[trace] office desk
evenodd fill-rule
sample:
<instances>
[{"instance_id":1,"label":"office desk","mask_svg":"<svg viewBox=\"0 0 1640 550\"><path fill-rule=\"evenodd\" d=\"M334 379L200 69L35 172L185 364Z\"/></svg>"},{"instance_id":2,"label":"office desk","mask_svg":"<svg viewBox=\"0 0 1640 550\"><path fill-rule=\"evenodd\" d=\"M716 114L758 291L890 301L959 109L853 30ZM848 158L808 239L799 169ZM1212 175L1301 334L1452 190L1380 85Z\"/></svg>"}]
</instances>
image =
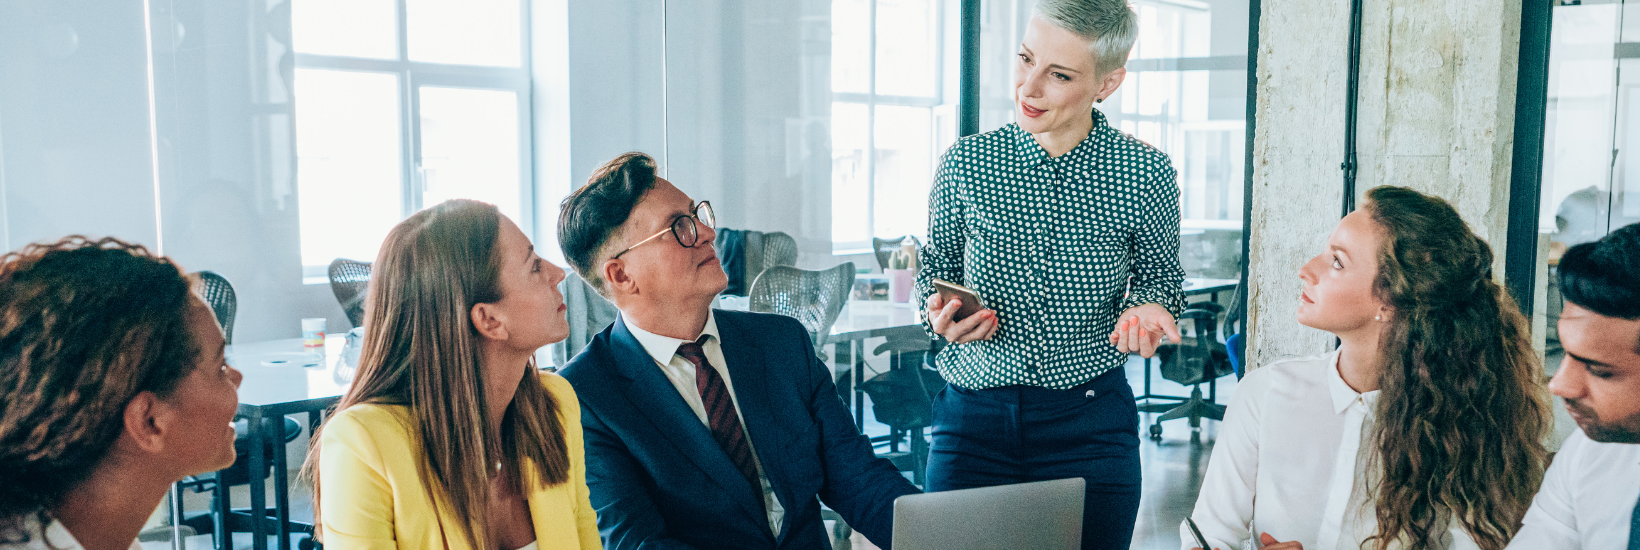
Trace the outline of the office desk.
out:
<instances>
[{"instance_id":1,"label":"office desk","mask_svg":"<svg viewBox=\"0 0 1640 550\"><path fill-rule=\"evenodd\" d=\"M250 513L252 518L267 517L265 477L257 473L267 468L268 457L263 456L267 438L279 438L285 415L306 413L310 432L320 424L327 409L335 405L351 383L354 367L341 361L346 334L327 335L324 348L306 349L298 338L229 345L226 351L228 363L243 374L239 390L237 417L247 420ZM288 465L284 445L277 445L272 457L275 494L274 518L278 533L266 533L267 521L251 521L253 549L267 550L267 535L279 534L277 547L282 550L290 549ZM220 498L216 512L216 533L226 533L224 522L228 515L228 498ZM215 536L217 550L231 549L231 536Z\"/></svg>"},{"instance_id":2,"label":"office desk","mask_svg":"<svg viewBox=\"0 0 1640 550\"><path fill-rule=\"evenodd\" d=\"M840 367L847 363L851 366L850 391L857 429L863 430L864 425L863 392L858 389L864 382L865 361L868 354L866 340L871 338L896 336L927 337L921 324L922 310L912 304L883 301L851 301L845 306L825 342L833 347L833 363Z\"/></svg>"}]
</instances>

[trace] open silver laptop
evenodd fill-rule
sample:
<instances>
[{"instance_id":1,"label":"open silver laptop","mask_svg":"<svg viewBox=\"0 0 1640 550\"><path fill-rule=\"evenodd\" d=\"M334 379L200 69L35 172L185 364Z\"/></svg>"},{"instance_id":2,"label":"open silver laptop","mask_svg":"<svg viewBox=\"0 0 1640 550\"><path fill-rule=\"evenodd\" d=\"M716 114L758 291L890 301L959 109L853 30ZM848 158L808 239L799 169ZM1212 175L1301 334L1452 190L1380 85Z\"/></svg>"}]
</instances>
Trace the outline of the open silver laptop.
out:
<instances>
[{"instance_id":1,"label":"open silver laptop","mask_svg":"<svg viewBox=\"0 0 1640 550\"><path fill-rule=\"evenodd\" d=\"M1072 550L1080 548L1085 490L1085 482L1081 477L1059 480L902 496L894 503L893 547L897 550L992 550L1002 548L1015 548L1041 550Z\"/></svg>"}]
</instances>

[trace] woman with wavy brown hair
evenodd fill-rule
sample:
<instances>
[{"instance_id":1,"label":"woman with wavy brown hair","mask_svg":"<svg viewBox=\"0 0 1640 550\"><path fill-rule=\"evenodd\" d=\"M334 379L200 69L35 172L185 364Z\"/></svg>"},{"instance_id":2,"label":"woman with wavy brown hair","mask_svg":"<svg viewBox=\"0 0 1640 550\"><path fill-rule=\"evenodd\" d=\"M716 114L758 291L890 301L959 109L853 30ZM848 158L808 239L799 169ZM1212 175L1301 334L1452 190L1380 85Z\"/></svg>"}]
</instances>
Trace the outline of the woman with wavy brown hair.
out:
<instances>
[{"instance_id":1,"label":"woman with wavy brown hair","mask_svg":"<svg viewBox=\"0 0 1640 550\"><path fill-rule=\"evenodd\" d=\"M557 289L565 271L539 257L521 230L489 204L455 199L414 214L391 230L375 262L366 300L365 334L356 378L321 431L307 463L315 494L315 519L322 542L333 550L361 548L595 549L601 545L585 481L579 403L569 384L557 375L538 372L532 357L537 349L567 336L562 296Z\"/></svg>"},{"instance_id":2,"label":"woman with wavy brown hair","mask_svg":"<svg viewBox=\"0 0 1640 550\"><path fill-rule=\"evenodd\" d=\"M135 539L172 484L186 476L227 468L235 457L233 426L240 374L225 363L223 335L210 308L192 291L189 279L170 260L150 254L145 248L109 238L94 241L75 236L51 244L35 244L0 258L0 550L84 549L89 550L140 549Z\"/></svg>"},{"instance_id":3,"label":"woman with wavy brown hair","mask_svg":"<svg viewBox=\"0 0 1640 550\"><path fill-rule=\"evenodd\" d=\"M1405 549L1502 549L1517 530L1543 473L1546 456L1541 440L1550 423L1541 368L1529 346L1525 318L1492 276L1493 253L1446 201L1405 188L1384 186L1367 192L1368 205L1341 220L1324 251L1300 268L1299 322L1338 336L1339 349L1322 355L1277 362L1250 372L1238 387L1224 422L1192 517L1213 547L1223 549L1257 546L1270 550ZM1186 548L1194 547L1193 537L1181 526Z\"/></svg>"}]
</instances>

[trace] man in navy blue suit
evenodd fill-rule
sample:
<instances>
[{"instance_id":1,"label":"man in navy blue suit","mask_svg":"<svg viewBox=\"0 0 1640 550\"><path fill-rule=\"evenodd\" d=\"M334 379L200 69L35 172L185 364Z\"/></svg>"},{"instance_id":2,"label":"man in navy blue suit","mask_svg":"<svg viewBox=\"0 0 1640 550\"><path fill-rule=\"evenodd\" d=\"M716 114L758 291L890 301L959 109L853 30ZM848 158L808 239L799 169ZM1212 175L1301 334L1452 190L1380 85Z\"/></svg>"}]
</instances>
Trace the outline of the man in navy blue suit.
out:
<instances>
[{"instance_id":1,"label":"man in navy blue suit","mask_svg":"<svg viewBox=\"0 0 1640 550\"><path fill-rule=\"evenodd\" d=\"M563 203L558 233L567 260L592 286L618 306L620 317L559 372L573 385L582 404L588 486L606 548L615 550L705 548L762 549L830 549L818 508L822 501L879 547L889 548L894 498L918 491L888 461L875 457L868 439L858 432L801 324L785 316L715 310L709 306L728 281L712 247L715 223L709 203L696 203L665 179L656 177L653 158L630 152L607 163Z\"/></svg>"}]
</instances>

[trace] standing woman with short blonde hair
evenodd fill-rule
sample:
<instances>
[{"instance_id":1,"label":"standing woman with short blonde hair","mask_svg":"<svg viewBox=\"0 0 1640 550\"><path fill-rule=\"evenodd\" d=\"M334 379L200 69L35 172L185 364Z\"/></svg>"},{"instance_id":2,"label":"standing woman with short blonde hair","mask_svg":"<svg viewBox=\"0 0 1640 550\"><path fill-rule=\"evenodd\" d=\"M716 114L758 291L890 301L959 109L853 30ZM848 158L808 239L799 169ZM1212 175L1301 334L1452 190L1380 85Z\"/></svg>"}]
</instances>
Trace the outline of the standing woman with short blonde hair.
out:
<instances>
[{"instance_id":1,"label":"standing woman with short blonde hair","mask_svg":"<svg viewBox=\"0 0 1640 550\"><path fill-rule=\"evenodd\" d=\"M579 402L569 384L557 375L538 372L532 357L537 348L563 339L568 331L558 286L565 271L539 257L522 231L491 204L455 199L416 213L391 230L376 261L366 300L365 338L355 380L320 433L306 464L314 481L316 526L327 549L369 548L514 550L598 549L600 542L586 484Z\"/></svg>"},{"instance_id":2,"label":"standing woman with short blonde hair","mask_svg":"<svg viewBox=\"0 0 1640 550\"><path fill-rule=\"evenodd\" d=\"M1094 105L1113 94L1125 79L1124 65L1137 35L1136 16L1125 0L1040 0L1018 49L1013 82L1016 123L957 141L943 157L930 198L930 227L917 289L927 308L927 329L951 342L936 357L940 372L950 384L936 399L927 488L934 491L1073 477L1087 480L1083 548L1128 548L1140 498L1137 410L1122 368L1131 352L1151 356L1163 337L1178 338L1173 315L1182 307L1183 272L1178 263L1179 202L1174 170L1166 154L1112 127ZM958 321L953 316L960 304L943 300L932 290L934 278L973 287L988 308Z\"/></svg>"}]
</instances>

